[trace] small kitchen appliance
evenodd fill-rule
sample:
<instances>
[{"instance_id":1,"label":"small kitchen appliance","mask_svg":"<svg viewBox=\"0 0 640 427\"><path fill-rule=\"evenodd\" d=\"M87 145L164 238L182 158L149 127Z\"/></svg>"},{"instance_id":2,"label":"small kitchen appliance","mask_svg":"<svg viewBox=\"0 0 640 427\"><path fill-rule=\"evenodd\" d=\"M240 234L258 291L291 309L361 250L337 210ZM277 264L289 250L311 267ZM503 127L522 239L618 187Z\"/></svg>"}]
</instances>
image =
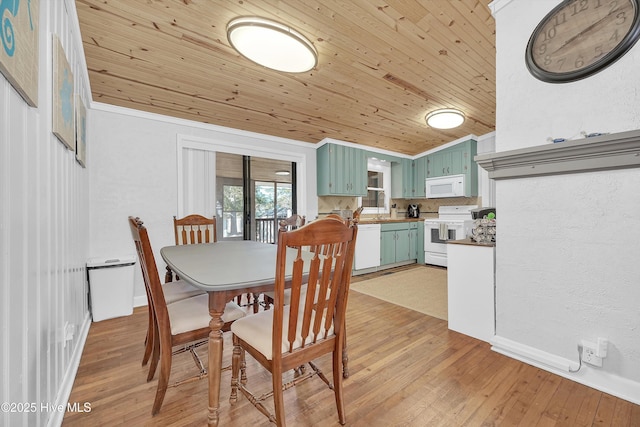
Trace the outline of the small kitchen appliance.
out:
<instances>
[{"instance_id":1,"label":"small kitchen appliance","mask_svg":"<svg viewBox=\"0 0 640 427\"><path fill-rule=\"evenodd\" d=\"M407 210L407 217L410 218L419 218L420 216L419 206L415 204L409 204Z\"/></svg>"},{"instance_id":2,"label":"small kitchen appliance","mask_svg":"<svg viewBox=\"0 0 640 427\"><path fill-rule=\"evenodd\" d=\"M459 175L452 175L430 178L426 178L425 184L426 188L426 198L430 199L435 198L440 198L465 197L465 177L464 173Z\"/></svg>"}]
</instances>

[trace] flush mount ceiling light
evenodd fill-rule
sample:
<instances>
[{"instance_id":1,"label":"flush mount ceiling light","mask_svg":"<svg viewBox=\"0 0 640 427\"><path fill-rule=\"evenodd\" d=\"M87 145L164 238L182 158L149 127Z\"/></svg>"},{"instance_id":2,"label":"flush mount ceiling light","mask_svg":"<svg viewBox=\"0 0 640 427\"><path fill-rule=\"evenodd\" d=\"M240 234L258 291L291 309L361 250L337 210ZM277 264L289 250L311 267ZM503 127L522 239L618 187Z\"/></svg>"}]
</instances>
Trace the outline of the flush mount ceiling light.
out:
<instances>
[{"instance_id":1,"label":"flush mount ceiling light","mask_svg":"<svg viewBox=\"0 0 640 427\"><path fill-rule=\"evenodd\" d=\"M440 129L449 129L454 128L460 126L464 122L465 118L464 114L460 111L455 109L441 109L428 113L426 116L426 121L429 126L433 128Z\"/></svg>"},{"instance_id":2,"label":"flush mount ceiling light","mask_svg":"<svg viewBox=\"0 0 640 427\"><path fill-rule=\"evenodd\" d=\"M286 176L290 175L290 172L285 170L279 170L275 172L276 175L285 176Z\"/></svg>"},{"instance_id":3,"label":"flush mount ceiling light","mask_svg":"<svg viewBox=\"0 0 640 427\"><path fill-rule=\"evenodd\" d=\"M293 73L301 73L313 69L317 64L317 52L312 43L297 31L283 24L260 17L241 17L230 21L227 27L227 37L232 47L238 51L241 55L258 64L279 71Z\"/></svg>"}]
</instances>

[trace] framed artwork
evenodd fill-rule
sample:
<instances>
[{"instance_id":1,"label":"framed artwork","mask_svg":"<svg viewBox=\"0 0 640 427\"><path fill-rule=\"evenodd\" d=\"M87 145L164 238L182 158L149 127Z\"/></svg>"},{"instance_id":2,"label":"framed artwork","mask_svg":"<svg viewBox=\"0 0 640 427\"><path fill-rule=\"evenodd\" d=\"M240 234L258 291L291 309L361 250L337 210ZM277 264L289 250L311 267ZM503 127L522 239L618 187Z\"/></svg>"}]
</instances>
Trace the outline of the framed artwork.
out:
<instances>
[{"instance_id":1,"label":"framed artwork","mask_svg":"<svg viewBox=\"0 0 640 427\"><path fill-rule=\"evenodd\" d=\"M0 71L30 106L36 107L38 95L38 62L39 56L38 45L39 23L39 0L1 0L0 5Z\"/></svg>"},{"instance_id":2,"label":"framed artwork","mask_svg":"<svg viewBox=\"0 0 640 427\"><path fill-rule=\"evenodd\" d=\"M75 123L74 100L74 83L72 70L68 62L63 48L58 37L54 35L53 38L53 122L52 131L68 148L75 151Z\"/></svg>"},{"instance_id":3,"label":"framed artwork","mask_svg":"<svg viewBox=\"0 0 640 427\"><path fill-rule=\"evenodd\" d=\"M76 95L76 160L84 167L86 167L86 108L80 96L81 95Z\"/></svg>"}]
</instances>

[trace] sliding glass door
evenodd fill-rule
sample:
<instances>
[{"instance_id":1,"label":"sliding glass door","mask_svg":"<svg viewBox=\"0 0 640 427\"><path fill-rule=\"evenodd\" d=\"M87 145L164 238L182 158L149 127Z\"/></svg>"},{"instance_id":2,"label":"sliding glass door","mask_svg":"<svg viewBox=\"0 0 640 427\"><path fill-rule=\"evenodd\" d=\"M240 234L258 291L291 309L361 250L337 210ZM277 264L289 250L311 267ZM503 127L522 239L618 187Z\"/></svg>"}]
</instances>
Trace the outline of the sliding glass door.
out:
<instances>
[{"instance_id":1,"label":"sliding glass door","mask_svg":"<svg viewBox=\"0 0 640 427\"><path fill-rule=\"evenodd\" d=\"M217 152L216 157L216 196L217 204L216 213L218 221L218 240L253 240L275 244L277 237L277 222L296 212L295 183L295 163L271 159Z\"/></svg>"}]
</instances>

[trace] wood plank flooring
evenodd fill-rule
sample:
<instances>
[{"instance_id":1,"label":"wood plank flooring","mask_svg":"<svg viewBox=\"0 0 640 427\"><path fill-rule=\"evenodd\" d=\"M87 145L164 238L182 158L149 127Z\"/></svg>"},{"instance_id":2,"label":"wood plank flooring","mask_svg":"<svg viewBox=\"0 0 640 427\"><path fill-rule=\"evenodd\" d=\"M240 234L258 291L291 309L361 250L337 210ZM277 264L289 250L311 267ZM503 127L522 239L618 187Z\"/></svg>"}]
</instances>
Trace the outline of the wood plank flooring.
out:
<instances>
[{"instance_id":1,"label":"wood plank flooring","mask_svg":"<svg viewBox=\"0 0 640 427\"><path fill-rule=\"evenodd\" d=\"M447 322L355 292L351 292L348 313L349 377L344 384L347 426L594 426L631 427L640 426L640 406L622 400L491 351L489 344L447 329ZM157 380L146 383L147 368L141 366L147 314L146 307L135 308L133 316L92 323L69 403L91 404L91 412L66 412L63 426L112 425L149 426L205 426L207 413L207 380L201 380L168 390L160 413L154 417L150 415ZM319 379L315 378L285 392L288 426L339 426L333 394ZM230 375L229 371L222 373L220 426L269 426L268 420L242 396L233 407L228 402ZM260 392L270 390L270 376L248 356L247 367L250 387ZM194 372L195 366L188 353L175 357L171 380L177 380ZM317 363L328 375L331 371L331 358L323 357ZM230 363L230 336L225 336L224 363ZM198 351L206 362L206 346ZM359 276L352 280L363 280L371 276Z\"/></svg>"}]
</instances>

